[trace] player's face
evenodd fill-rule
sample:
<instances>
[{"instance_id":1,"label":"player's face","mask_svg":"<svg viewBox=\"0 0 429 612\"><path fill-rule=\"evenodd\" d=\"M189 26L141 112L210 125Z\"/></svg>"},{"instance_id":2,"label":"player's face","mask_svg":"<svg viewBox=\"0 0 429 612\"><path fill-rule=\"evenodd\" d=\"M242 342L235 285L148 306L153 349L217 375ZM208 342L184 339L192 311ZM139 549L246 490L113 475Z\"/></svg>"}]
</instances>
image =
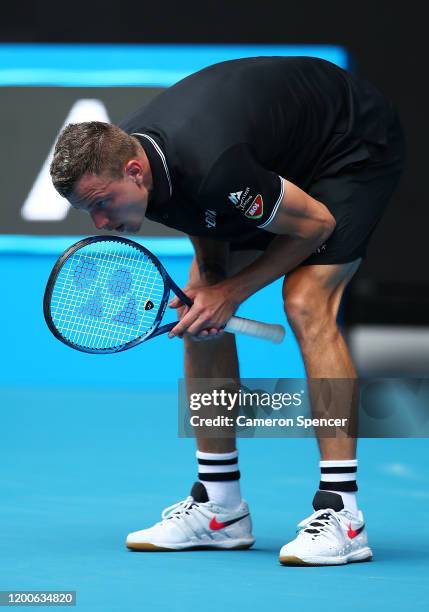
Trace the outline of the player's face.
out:
<instances>
[{"instance_id":1,"label":"player's face","mask_svg":"<svg viewBox=\"0 0 429 612\"><path fill-rule=\"evenodd\" d=\"M138 232L144 219L148 200L148 191L143 182L136 181L132 176L125 175L123 179L118 180L107 177L85 174L78 182L74 191L69 200L72 206L77 209L89 212L96 228L105 230L132 233Z\"/></svg>"}]
</instances>

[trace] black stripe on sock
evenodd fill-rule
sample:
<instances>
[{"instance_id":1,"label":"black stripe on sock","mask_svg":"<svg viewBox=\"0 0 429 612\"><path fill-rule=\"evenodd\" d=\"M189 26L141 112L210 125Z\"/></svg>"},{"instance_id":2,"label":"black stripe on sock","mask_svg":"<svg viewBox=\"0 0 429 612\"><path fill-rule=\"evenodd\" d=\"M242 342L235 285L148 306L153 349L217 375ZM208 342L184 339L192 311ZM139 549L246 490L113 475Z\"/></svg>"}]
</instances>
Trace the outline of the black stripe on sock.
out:
<instances>
[{"instance_id":1,"label":"black stripe on sock","mask_svg":"<svg viewBox=\"0 0 429 612\"><path fill-rule=\"evenodd\" d=\"M357 471L357 466L353 466L355 467L321 467L321 473L323 474L344 473L356 473Z\"/></svg>"},{"instance_id":2,"label":"black stripe on sock","mask_svg":"<svg viewBox=\"0 0 429 612\"><path fill-rule=\"evenodd\" d=\"M237 470L233 472L213 473L203 473L199 472L198 477L200 481L231 481L240 479L240 471Z\"/></svg>"},{"instance_id":3,"label":"black stripe on sock","mask_svg":"<svg viewBox=\"0 0 429 612\"><path fill-rule=\"evenodd\" d=\"M358 489L356 481L331 482L324 481L320 481L319 490L326 490L344 492L354 492L358 491Z\"/></svg>"},{"instance_id":4,"label":"black stripe on sock","mask_svg":"<svg viewBox=\"0 0 429 612\"><path fill-rule=\"evenodd\" d=\"M218 465L231 465L238 464L238 458L220 460L202 459L198 458L198 464L201 465L211 465L209 466Z\"/></svg>"}]
</instances>

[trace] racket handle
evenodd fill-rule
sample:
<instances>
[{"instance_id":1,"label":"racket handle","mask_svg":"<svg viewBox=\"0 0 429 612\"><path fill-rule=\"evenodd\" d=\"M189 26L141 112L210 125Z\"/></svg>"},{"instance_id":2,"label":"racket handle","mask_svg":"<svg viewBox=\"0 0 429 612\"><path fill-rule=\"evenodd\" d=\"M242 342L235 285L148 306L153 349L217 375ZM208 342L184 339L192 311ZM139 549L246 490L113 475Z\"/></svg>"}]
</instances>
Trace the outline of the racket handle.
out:
<instances>
[{"instance_id":1,"label":"racket handle","mask_svg":"<svg viewBox=\"0 0 429 612\"><path fill-rule=\"evenodd\" d=\"M278 324L272 324L264 323L240 317L233 316L228 322L225 327L225 330L231 332L250 336L270 341L277 344L283 341L285 333L284 327Z\"/></svg>"}]
</instances>

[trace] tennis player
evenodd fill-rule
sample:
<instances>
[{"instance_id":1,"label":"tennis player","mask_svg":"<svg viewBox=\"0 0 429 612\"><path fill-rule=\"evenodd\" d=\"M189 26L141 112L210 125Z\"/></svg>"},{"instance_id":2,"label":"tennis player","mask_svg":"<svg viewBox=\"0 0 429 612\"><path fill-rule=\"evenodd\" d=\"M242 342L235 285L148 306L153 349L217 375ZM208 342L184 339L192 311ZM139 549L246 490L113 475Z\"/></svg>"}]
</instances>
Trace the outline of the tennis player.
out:
<instances>
[{"instance_id":1,"label":"tennis player","mask_svg":"<svg viewBox=\"0 0 429 612\"><path fill-rule=\"evenodd\" d=\"M51 173L55 188L76 208L90 213L96 228L121 232L139 232L145 217L188 234L196 250L185 291L195 302L189 310L176 297L171 304L180 312L180 321L170 334L185 340L185 374L189 378L240 378L234 335L223 332L223 326L245 299L280 277L284 278L282 296L285 313L298 341L308 377L354 379L357 373L336 320L343 291L365 257L368 242L396 187L403 167L404 145L400 124L392 104L367 82L326 61L307 57L257 57L220 63L193 74L163 92L119 126L96 122L67 125L56 144ZM249 508L241 496L237 449L234 439L197 437L198 478L188 498L164 511L160 523L128 535L127 546L135 550L179 550L206 547L234 549L250 547L254 542ZM372 559L364 519L357 500L357 463L355 438L319 438L321 479L313 500L314 513L300 523L297 538L281 547L280 560L285 565L336 565ZM333 412L341 412L341 406L333 406Z\"/></svg>"}]
</instances>

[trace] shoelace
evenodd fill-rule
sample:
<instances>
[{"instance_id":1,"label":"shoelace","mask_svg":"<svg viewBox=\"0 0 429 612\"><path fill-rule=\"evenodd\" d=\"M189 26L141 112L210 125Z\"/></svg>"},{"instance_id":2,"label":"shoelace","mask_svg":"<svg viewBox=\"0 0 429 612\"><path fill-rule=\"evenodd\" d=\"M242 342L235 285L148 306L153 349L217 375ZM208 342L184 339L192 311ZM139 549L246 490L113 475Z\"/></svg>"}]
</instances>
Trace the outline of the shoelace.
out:
<instances>
[{"instance_id":1,"label":"shoelace","mask_svg":"<svg viewBox=\"0 0 429 612\"><path fill-rule=\"evenodd\" d=\"M337 514L330 509L327 509L322 511L317 511L307 518L302 521L298 526L299 533L303 534L307 533L314 537L323 535L334 534L337 527L342 525L337 515Z\"/></svg>"},{"instance_id":2,"label":"shoelace","mask_svg":"<svg viewBox=\"0 0 429 612\"><path fill-rule=\"evenodd\" d=\"M161 514L162 520L175 519L179 519L184 518L183 514L190 514L188 510L194 509L198 509L198 503L190 496L186 498L186 499L176 503L164 509Z\"/></svg>"}]
</instances>

